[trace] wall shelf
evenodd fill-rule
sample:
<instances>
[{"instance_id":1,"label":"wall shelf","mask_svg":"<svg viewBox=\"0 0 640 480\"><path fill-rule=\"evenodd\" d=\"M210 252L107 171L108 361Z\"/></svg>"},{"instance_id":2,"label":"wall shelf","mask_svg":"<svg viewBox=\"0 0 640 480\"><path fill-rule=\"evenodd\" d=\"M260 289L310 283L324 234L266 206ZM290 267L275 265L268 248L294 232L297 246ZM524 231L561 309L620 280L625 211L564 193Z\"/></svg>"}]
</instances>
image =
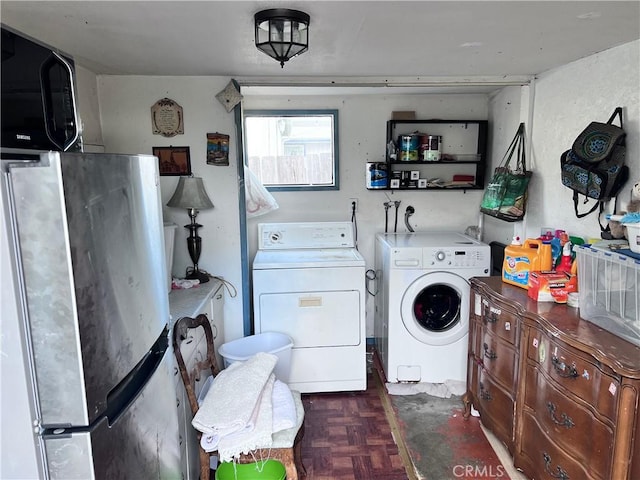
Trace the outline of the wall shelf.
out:
<instances>
[{"instance_id":1,"label":"wall shelf","mask_svg":"<svg viewBox=\"0 0 640 480\"><path fill-rule=\"evenodd\" d=\"M366 187L370 190L438 190L442 191L459 190L483 190L485 181L488 120L443 120L439 119L421 120L388 120L387 125L386 146L393 142L396 147L395 159L387 147L386 164L382 164L387 171L387 182L385 187ZM398 139L404 135L416 135L418 139L418 150L412 151L410 157L420 159L403 161L399 158L410 156L402 148ZM426 161L420 158L434 158L434 153L430 148L428 153L419 147L421 139L425 139L427 135L439 137L436 160Z\"/></svg>"}]
</instances>

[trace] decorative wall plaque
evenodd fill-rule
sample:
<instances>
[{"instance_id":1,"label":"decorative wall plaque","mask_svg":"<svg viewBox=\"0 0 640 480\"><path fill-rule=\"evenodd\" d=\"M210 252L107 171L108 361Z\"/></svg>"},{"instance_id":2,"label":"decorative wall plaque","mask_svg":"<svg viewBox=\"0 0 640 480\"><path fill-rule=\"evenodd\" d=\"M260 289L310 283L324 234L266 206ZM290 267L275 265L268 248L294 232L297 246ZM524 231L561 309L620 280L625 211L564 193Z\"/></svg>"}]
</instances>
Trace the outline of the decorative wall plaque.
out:
<instances>
[{"instance_id":1,"label":"decorative wall plaque","mask_svg":"<svg viewBox=\"0 0 640 480\"><path fill-rule=\"evenodd\" d=\"M206 163L210 165L227 166L229 165L229 135L219 133L207 133L207 154Z\"/></svg>"},{"instance_id":2,"label":"decorative wall plaque","mask_svg":"<svg viewBox=\"0 0 640 480\"><path fill-rule=\"evenodd\" d=\"M183 116L183 110L181 106L174 101L168 98L163 98L155 103L151 108L152 129L154 134L158 134L169 137L184 133Z\"/></svg>"}]
</instances>

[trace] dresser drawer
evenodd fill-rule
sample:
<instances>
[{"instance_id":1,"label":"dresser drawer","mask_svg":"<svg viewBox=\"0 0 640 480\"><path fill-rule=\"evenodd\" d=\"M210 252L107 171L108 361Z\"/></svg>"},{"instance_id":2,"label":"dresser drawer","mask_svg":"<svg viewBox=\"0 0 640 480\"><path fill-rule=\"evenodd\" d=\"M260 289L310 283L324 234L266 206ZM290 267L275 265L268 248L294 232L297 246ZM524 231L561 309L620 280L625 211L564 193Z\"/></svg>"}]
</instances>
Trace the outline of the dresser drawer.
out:
<instances>
[{"instance_id":1,"label":"dresser drawer","mask_svg":"<svg viewBox=\"0 0 640 480\"><path fill-rule=\"evenodd\" d=\"M618 394L620 390L620 381L616 378L601 371L595 364L591 357L548 337L537 329L531 329L527 351L528 358L538 364L540 369L569 393L591 405L600 413L615 422L617 410Z\"/></svg>"},{"instance_id":2,"label":"dresser drawer","mask_svg":"<svg viewBox=\"0 0 640 480\"><path fill-rule=\"evenodd\" d=\"M555 438L551 439L545 434L543 429L529 411L524 410L522 414L522 436L520 446L515 459L515 465L520 468L524 467L528 477L539 479L559 479L610 480L607 474L603 475L597 470L592 467L593 458L586 462L572 456L561 448Z\"/></svg>"},{"instance_id":3,"label":"dresser drawer","mask_svg":"<svg viewBox=\"0 0 640 480\"><path fill-rule=\"evenodd\" d=\"M470 319L469 330L469 355L472 355L480 359L482 354L482 348L481 350L482 343L483 325L482 321L478 318L479 319Z\"/></svg>"},{"instance_id":4,"label":"dresser drawer","mask_svg":"<svg viewBox=\"0 0 640 480\"><path fill-rule=\"evenodd\" d=\"M482 297L482 318L485 328L515 346L518 346L518 341L519 325L517 313L508 307L498 302L493 301L486 297Z\"/></svg>"},{"instance_id":5,"label":"dresser drawer","mask_svg":"<svg viewBox=\"0 0 640 480\"><path fill-rule=\"evenodd\" d=\"M201 392L208 377L208 371L202 371L200 365L203 362L207 359L207 344L206 337L202 337L197 346L190 364L190 374L195 378L194 387L196 397L199 398Z\"/></svg>"},{"instance_id":6,"label":"dresser drawer","mask_svg":"<svg viewBox=\"0 0 640 480\"><path fill-rule=\"evenodd\" d=\"M590 410L567 398L565 394L559 390L540 372L533 365L527 365L525 376L525 390L524 401L525 407L536 419L541 429L554 438L555 443L566 451L571 453L571 457L589 464L589 468L595 471L604 478L611 467L611 460L613 441L613 429L596 418Z\"/></svg>"},{"instance_id":7,"label":"dresser drawer","mask_svg":"<svg viewBox=\"0 0 640 480\"><path fill-rule=\"evenodd\" d=\"M187 338L181 341L179 345L181 355L186 366L189 368L192 363L192 360L198 345L198 344L204 336L202 328L197 328L199 329L189 331L187 334Z\"/></svg>"},{"instance_id":8,"label":"dresser drawer","mask_svg":"<svg viewBox=\"0 0 640 480\"><path fill-rule=\"evenodd\" d=\"M512 344L509 343L487 331L486 330L481 339L479 350L479 356L486 371L506 389L510 391L515 391L517 375L518 355Z\"/></svg>"},{"instance_id":9,"label":"dresser drawer","mask_svg":"<svg viewBox=\"0 0 640 480\"><path fill-rule=\"evenodd\" d=\"M511 451L513 443L513 410L514 402L512 396L502 389L480 365L477 371L477 380L476 395L477 403L476 408L480 413L482 421Z\"/></svg>"}]
</instances>

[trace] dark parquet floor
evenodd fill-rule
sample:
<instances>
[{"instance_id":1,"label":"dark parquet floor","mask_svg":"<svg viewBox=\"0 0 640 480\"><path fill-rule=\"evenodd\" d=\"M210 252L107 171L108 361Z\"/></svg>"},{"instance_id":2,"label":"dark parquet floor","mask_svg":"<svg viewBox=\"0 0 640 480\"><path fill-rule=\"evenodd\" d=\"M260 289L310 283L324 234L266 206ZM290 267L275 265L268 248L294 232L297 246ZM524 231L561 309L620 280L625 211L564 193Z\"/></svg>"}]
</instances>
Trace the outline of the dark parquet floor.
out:
<instances>
[{"instance_id":1,"label":"dark parquet floor","mask_svg":"<svg viewBox=\"0 0 640 480\"><path fill-rule=\"evenodd\" d=\"M392 428L387 419L380 390L384 388L377 377L377 371L373 368L369 368L367 390L362 392L307 394L303 395L303 403L305 407L305 433L302 444L302 454L308 480L406 480L410 478L405 467L405 463L392 434Z\"/></svg>"}]
</instances>

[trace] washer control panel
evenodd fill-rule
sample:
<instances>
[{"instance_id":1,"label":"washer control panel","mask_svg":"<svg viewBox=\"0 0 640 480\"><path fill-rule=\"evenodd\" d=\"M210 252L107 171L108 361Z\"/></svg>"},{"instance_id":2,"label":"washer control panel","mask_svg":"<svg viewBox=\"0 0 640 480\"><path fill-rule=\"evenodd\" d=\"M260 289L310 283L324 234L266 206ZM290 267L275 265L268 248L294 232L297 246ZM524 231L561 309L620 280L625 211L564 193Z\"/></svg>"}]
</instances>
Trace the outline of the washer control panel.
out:
<instances>
[{"instance_id":1,"label":"washer control panel","mask_svg":"<svg viewBox=\"0 0 640 480\"><path fill-rule=\"evenodd\" d=\"M401 269L434 269L439 270L477 268L490 269L490 248L487 246L472 247L466 246L464 248L454 247L429 247L421 248L413 247L391 248L391 264L392 268Z\"/></svg>"},{"instance_id":2,"label":"washer control panel","mask_svg":"<svg viewBox=\"0 0 640 480\"><path fill-rule=\"evenodd\" d=\"M424 268L440 267L445 268L459 268L482 267L490 264L490 249L482 247L465 247L463 248L451 247L445 248L423 248L423 264Z\"/></svg>"}]
</instances>

